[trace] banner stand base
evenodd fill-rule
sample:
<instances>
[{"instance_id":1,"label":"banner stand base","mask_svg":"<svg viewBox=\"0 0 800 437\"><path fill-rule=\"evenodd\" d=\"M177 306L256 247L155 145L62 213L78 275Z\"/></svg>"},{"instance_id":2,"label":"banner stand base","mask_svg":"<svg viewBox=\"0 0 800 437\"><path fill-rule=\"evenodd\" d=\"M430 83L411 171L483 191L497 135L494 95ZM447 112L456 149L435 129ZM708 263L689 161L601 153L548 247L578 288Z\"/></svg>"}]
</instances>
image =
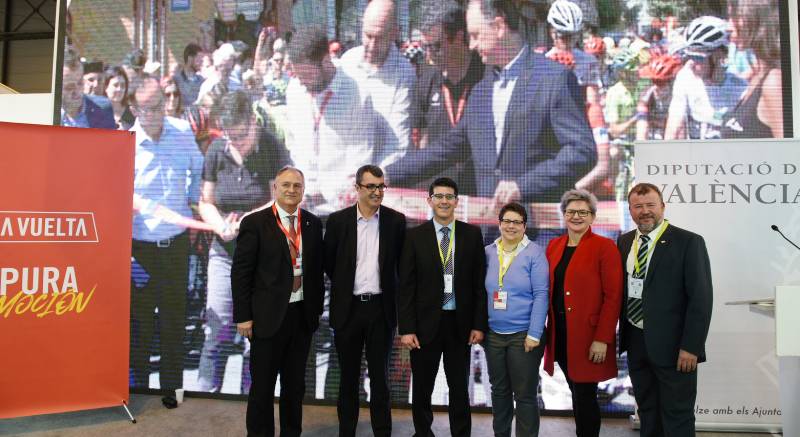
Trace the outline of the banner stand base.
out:
<instances>
[{"instance_id":1,"label":"banner stand base","mask_svg":"<svg viewBox=\"0 0 800 437\"><path fill-rule=\"evenodd\" d=\"M134 418L129 409L126 401L123 400L122 402L122 406L129 417L132 423L135 424L137 423L136 419Z\"/></svg>"}]
</instances>

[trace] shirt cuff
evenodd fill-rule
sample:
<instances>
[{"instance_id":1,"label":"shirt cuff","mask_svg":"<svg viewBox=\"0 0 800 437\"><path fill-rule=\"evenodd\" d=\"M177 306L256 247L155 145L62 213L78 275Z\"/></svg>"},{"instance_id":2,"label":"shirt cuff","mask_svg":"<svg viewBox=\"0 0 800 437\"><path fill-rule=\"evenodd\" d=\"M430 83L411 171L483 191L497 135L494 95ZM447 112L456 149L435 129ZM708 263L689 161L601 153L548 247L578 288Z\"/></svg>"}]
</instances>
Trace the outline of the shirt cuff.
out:
<instances>
[{"instance_id":1,"label":"shirt cuff","mask_svg":"<svg viewBox=\"0 0 800 437\"><path fill-rule=\"evenodd\" d=\"M530 335L527 335L527 339L529 339L533 341L539 342L541 340Z\"/></svg>"}]
</instances>

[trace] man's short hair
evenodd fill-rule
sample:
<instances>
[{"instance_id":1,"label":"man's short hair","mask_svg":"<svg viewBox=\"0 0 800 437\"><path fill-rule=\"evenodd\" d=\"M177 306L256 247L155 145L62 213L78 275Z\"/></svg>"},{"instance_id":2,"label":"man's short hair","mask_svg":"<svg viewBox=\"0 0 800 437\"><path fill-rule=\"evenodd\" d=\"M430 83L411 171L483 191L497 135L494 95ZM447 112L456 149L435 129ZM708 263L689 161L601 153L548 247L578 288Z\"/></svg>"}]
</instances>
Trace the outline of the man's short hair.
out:
<instances>
[{"instance_id":1,"label":"man's short hair","mask_svg":"<svg viewBox=\"0 0 800 437\"><path fill-rule=\"evenodd\" d=\"M523 223L527 223L527 212L525 208L520 204L515 202L511 202L503 206L500 211L498 216L498 220L502 220L506 212L514 212L520 215L522 218Z\"/></svg>"},{"instance_id":2,"label":"man's short hair","mask_svg":"<svg viewBox=\"0 0 800 437\"><path fill-rule=\"evenodd\" d=\"M290 165L286 165L277 171L275 178L276 179L282 174L289 171L293 171L297 172L304 180L304 175L302 171L299 169L295 167Z\"/></svg>"},{"instance_id":3,"label":"man's short hair","mask_svg":"<svg viewBox=\"0 0 800 437\"><path fill-rule=\"evenodd\" d=\"M189 43L185 48L183 52L183 58L184 64L188 62L188 58L193 56L197 56L202 50L202 49L198 44L194 43Z\"/></svg>"},{"instance_id":4,"label":"man's short hair","mask_svg":"<svg viewBox=\"0 0 800 437\"><path fill-rule=\"evenodd\" d=\"M147 82L151 81L155 82L159 92L161 92L160 79L156 76L147 73L143 73L138 76L138 80L135 81L130 84L131 87L129 91L129 102L131 106L137 107L136 95L138 90L144 87Z\"/></svg>"},{"instance_id":5,"label":"man's short hair","mask_svg":"<svg viewBox=\"0 0 800 437\"><path fill-rule=\"evenodd\" d=\"M328 40L325 32L319 27L303 28L293 35L292 39L288 46L288 55L291 62L295 64L305 64L320 65L325 56L328 56Z\"/></svg>"},{"instance_id":6,"label":"man's short hair","mask_svg":"<svg viewBox=\"0 0 800 437\"><path fill-rule=\"evenodd\" d=\"M657 193L662 203L663 203L663 198L662 194L660 190L656 185L649 183L639 183L632 187L628 194L628 201L630 201L630 197L634 194L641 196L645 195L652 191Z\"/></svg>"},{"instance_id":7,"label":"man's short hair","mask_svg":"<svg viewBox=\"0 0 800 437\"><path fill-rule=\"evenodd\" d=\"M512 0L473 0L480 2L481 11L485 18L492 21L495 17L500 17L504 18L505 22L509 29L515 32L519 30L520 22L520 13Z\"/></svg>"},{"instance_id":8,"label":"man's short hair","mask_svg":"<svg viewBox=\"0 0 800 437\"><path fill-rule=\"evenodd\" d=\"M447 37L448 41L452 41L456 34L461 30L465 42L469 40L466 28L465 10L460 4L453 0L446 0L441 2L436 2L427 10L420 28L424 33L428 33L431 29L441 25L444 35Z\"/></svg>"},{"instance_id":9,"label":"man's short hair","mask_svg":"<svg viewBox=\"0 0 800 437\"><path fill-rule=\"evenodd\" d=\"M375 177L380 178L384 176L384 174L381 168L375 165L367 164L369 165L364 165L359 168L356 173L356 184L360 185L363 180L363 176L365 173L369 173Z\"/></svg>"},{"instance_id":10,"label":"man's short hair","mask_svg":"<svg viewBox=\"0 0 800 437\"><path fill-rule=\"evenodd\" d=\"M223 43L220 47L213 52L212 57L213 64L216 66L219 65L224 64L227 60L236 58L236 52L232 44L228 43Z\"/></svg>"},{"instance_id":11,"label":"man's short hair","mask_svg":"<svg viewBox=\"0 0 800 437\"><path fill-rule=\"evenodd\" d=\"M219 114L219 118L223 128L228 129L232 127L241 125L250 121L253 115L251 100L243 90L238 90L224 95L221 100L221 110Z\"/></svg>"},{"instance_id":12,"label":"man's short hair","mask_svg":"<svg viewBox=\"0 0 800 437\"><path fill-rule=\"evenodd\" d=\"M456 183L453 179L446 177L440 177L435 180L430 184L429 189L429 196L433 196L435 187L448 187L453 189L455 195L458 196L458 188Z\"/></svg>"}]
</instances>

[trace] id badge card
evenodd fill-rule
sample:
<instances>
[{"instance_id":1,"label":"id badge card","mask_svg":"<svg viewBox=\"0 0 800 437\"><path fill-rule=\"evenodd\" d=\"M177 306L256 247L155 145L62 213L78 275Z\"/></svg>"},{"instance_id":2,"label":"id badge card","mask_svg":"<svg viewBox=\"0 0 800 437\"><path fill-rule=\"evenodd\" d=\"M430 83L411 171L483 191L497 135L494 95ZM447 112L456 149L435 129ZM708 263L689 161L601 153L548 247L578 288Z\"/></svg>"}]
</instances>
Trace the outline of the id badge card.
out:
<instances>
[{"instance_id":1,"label":"id badge card","mask_svg":"<svg viewBox=\"0 0 800 437\"><path fill-rule=\"evenodd\" d=\"M302 276L303 271L302 264L302 256L298 256L296 259L296 264L293 269L293 272L294 276Z\"/></svg>"},{"instance_id":2,"label":"id badge card","mask_svg":"<svg viewBox=\"0 0 800 437\"><path fill-rule=\"evenodd\" d=\"M444 293L453 293L453 275L449 274L445 274L444 277Z\"/></svg>"},{"instance_id":3,"label":"id badge card","mask_svg":"<svg viewBox=\"0 0 800 437\"><path fill-rule=\"evenodd\" d=\"M629 277L628 280L628 297L631 298L642 299L643 293L643 279L639 278L635 278Z\"/></svg>"},{"instance_id":4,"label":"id badge card","mask_svg":"<svg viewBox=\"0 0 800 437\"><path fill-rule=\"evenodd\" d=\"M503 291L496 290L493 294L493 308L496 310L507 310L507 292Z\"/></svg>"}]
</instances>

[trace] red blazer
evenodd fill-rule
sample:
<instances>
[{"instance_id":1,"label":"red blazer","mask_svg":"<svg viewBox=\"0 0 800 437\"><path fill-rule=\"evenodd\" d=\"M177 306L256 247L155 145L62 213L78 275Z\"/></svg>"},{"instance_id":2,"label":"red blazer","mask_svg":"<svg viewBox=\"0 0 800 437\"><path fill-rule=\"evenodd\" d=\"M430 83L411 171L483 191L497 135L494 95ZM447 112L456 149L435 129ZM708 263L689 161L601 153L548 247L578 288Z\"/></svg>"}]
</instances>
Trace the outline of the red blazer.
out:
<instances>
[{"instance_id":1,"label":"red blazer","mask_svg":"<svg viewBox=\"0 0 800 437\"><path fill-rule=\"evenodd\" d=\"M617 377L616 354L616 329L620 312L623 284L622 264L619 251L613 241L595 234L589 229L583 236L573 255L567 268L564 283L564 299L566 308L568 373L571 379L576 382L597 382ZM546 254L550 268L550 304L547 322L544 361L544 370L553 375L555 355L555 323L553 301L553 291L554 271L561 258L568 241L568 234L551 241L547 248ZM593 341L599 341L608 344L605 362L598 364L592 363L589 359L589 349Z\"/></svg>"}]
</instances>

